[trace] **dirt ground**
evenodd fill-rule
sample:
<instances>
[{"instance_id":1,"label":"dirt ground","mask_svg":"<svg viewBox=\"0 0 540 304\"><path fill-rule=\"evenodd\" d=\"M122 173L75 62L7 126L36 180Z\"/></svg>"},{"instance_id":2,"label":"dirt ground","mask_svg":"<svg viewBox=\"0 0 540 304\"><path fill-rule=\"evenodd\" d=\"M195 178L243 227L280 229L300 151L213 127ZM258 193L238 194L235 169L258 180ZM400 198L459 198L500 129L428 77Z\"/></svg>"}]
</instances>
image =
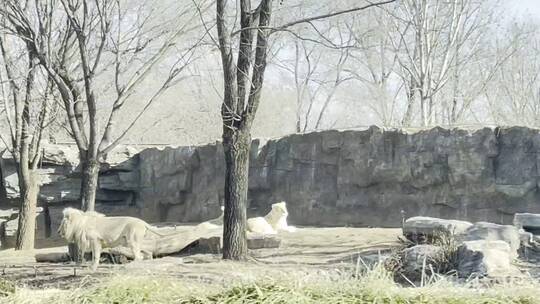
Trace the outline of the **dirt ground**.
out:
<instances>
[{"instance_id":1,"label":"dirt ground","mask_svg":"<svg viewBox=\"0 0 540 304\"><path fill-rule=\"evenodd\" d=\"M219 255L201 254L186 256L170 256L120 265L101 264L97 272L92 272L86 267L68 263L36 263L34 257L35 253L56 252L67 252L67 247L39 249L32 252L16 252L12 250L0 251L0 277L15 282L19 286L29 288L55 288L66 289L79 287L98 281L104 277L116 274L170 276L190 280L196 280L216 284L227 284L233 282L251 281L261 278L278 278L294 276L302 277L332 272L334 273L356 267L357 263L367 263L388 251L397 244L398 237L401 233L401 229L365 228L301 228L293 233L279 233L282 241L280 248L251 250L250 254L251 258L249 262L233 262L223 261ZM357 259L360 253L362 260Z\"/></svg>"}]
</instances>

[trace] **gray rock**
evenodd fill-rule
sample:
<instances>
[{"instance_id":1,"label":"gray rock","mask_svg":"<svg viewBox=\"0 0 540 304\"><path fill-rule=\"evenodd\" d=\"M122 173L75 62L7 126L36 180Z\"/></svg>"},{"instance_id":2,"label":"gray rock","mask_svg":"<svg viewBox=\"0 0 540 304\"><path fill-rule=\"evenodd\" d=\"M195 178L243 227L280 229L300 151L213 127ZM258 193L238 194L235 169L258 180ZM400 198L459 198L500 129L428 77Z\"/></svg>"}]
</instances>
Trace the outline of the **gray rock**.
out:
<instances>
[{"instance_id":1,"label":"gray rock","mask_svg":"<svg viewBox=\"0 0 540 304\"><path fill-rule=\"evenodd\" d=\"M520 248L525 247L530 247L533 245L534 239L534 235L530 232L524 231L523 229L519 229L520 244Z\"/></svg>"},{"instance_id":2,"label":"gray rock","mask_svg":"<svg viewBox=\"0 0 540 304\"><path fill-rule=\"evenodd\" d=\"M2 249L14 248L15 246L17 229L18 227L18 218L15 218L15 219L3 222L3 228L2 232L1 243Z\"/></svg>"},{"instance_id":3,"label":"gray rock","mask_svg":"<svg viewBox=\"0 0 540 304\"><path fill-rule=\"evenodd\" d=\"M211 237L207 238L201 238L187 246L179 253L188 255L197 254L217 254L221 253L221 249L222 245L221 241L221 237ZM276 236L264 236L260 235L250 234L247 239L248 248L253 250L267 248L277 248L281 245L281 240Z\"/></svg>"},{"instance_id":4,"label":"gray rock","mask_svg":"<svg viewBox=\"0 0 540 304\"><path fill-rule=\"evenodd\" d=\"M473 225L466 230L463 234L461 238L464 241L474 241L478 240L493 241L503 241L509 244L510 248L511 257L516 258L518 254L518 250L520 247L520 235L518 230L515 226L507 225L500 225L492 223L482 222L478 222Z\"/></svg>"},{"instance_id":5,"label":"gray rock","mask_svg":"<svg viewBox=\"0 0 540 304\"><path fill-rule=\"evenodd\" d=\"M68 253L66 252L51 252L49 253L41 253L35 254L35 259L37 263L61 263L68 262L70 261L70 257Z\"/></svg>"},{"instance_id":6,"label":"gray rock","mask_svg":"<svg viewBox=\"0 0 540 304\"><path fill-rule=\"evenodd\" d=\"M473 224L465 221L443 219L428 217L422 217L418 216L407 219L404 223L403 228L403 234L409 239L414 242L422 242L421 239L432 239L441 234L449 235L462 234Z\"/></svg>"},{"instance_id":7,"label":"gray rock","mask_svg":"<svg viewBox=\"0 0 540 304\"><path fill-rule=\"evenodd\" d=\"M408 279L412 281L418 281L422 278L422 273L429 275L431 274L431 270L438 268L438 263L443 252L441 248L433 245L422 244L424 245L418 245L405 249L402 253L402 268L401 273Z\"/></svg>"},{"instance_id":8,"label":"gray rock","mask_svg":"<svg viewBox=\"0 0 540 304\"><path fill-rule=\"evenodd\" d=\"M514 216L513 224L519 229L523 229L530 232L534 234L540 234L540 214L526 213L516 213Z\"/></svg>"},{"instance_id":9,"label":"gray rock","mask_svg":"<svg viewBox=\"0 0 540 304\"><path fill-rule=\"evenodd\" d=\"M76 147L67 145L62 145L46 144L43 150L42 164L49 165L63 166L76 167L79 162L79 157L78 152Z\"/></svg>"},{"instance_id":10,"label":"gray rock","mask_svg":"<svg viewBox=\"0 0 540 304\"><path fill-rule=\"evenodd\" d=\"M476 241L466 241L458 248L458 276L462 278L485 277L502 277L515 276L520 273L511 263L513 259L513 252L510 246L507 242L499 240L478 240Z\"/></svg>"},{"instance_id":11,"label":"gray rock","mask_svg":"<svg viewBox=\"0 0 540 304\"><path fill-rule=\"evenodd\" d=\"M201 238L194 242L190 244L180 251L180 254L185 254L189 255L196 254L217 254L221 253L221 237L211 237L209 238Z\"/></svg>"},{"instance_id":12,"label":"gray rock","mask_svg":"<svg viewBox=\"0 0 540 304\"><path fill-rule=\"evenodd\" d=\"M4 226L4 230L3 232L5 237L14 237L16 234L18 226L18 218L16 218L5 222Z\"/></svg>"},{"instance_id":13,"label":"gray rock","mask_svg":"<svg viewBox=\"0 0 540 304\"><path fill-rule=\"evenodd\" d=\"M139 154L140 150L134 147L130 146L116 146L112 151L107 154L106 158L102 160L103 162L100 171L104 172L109 171L122 171L126 172L137 171L139 163L138 152Z\"/></svg>"},{"instance_id":14,"label":"gray rock","mask_svg":"<svg viewBox=\"0 0 540 304\"><path fill-rule=\"evenodd\" d=\"M138 189L139 185L139 177L138 172L113 172L106 175L101 175L99 178L99 188L105 190L133 191Z\"/></svg>"},{"instance_id":15,"label":"gray rock","mask_svg":"<svg viewBox=\"0 0 540 304\"><path fill-rule=\"evenodd\" d=\"M249 249L256 250L256 249L271 248L279 248L279 247L281 243L281 239L274 235L248 235L247 244Z\"/></svg>"},{"instance_id":16,"label":"gray rock","mask_svg":"<svg viewBox=\"0 0 540 304\"><path fill-rule=\"evenodd\" d=\"M18 213L16 209L10 208L12 209L0 210L0 219L12 219L13 215L16 215Z\"/></svg>"},{"instance_id":17,"label":"gray rock","mask_svg":"<svg viewBox=\"0 0 540 304\"><path fill-rule=\"evenodd\" d=\"M43 185L40 189L40 199L47 202L51 204L61 204L67 202L72 202L78 200L80 196L80 192L81 180L77 177L68 177L66 178L59 179L55 181L55 182Z\"/></svg>"},{"instance_id":18,"label":"gray rock","mask_svg":"<svg viewBox=\"0 0 540 304\"><path fill-rule=\"evenodd\" d=\"M18 198L19 196L19 185L18 181L17 170L12 160L7 161L5 159L2 164L2 175L4 179L4 186L6 190L7 197L11 199Z\"/></svg>"},{"instance_id":19,"label":"gray rock","mask_svg":"<svg viewBox=\"0 0 540 304\"><path fill-rule=\"evenodd\" d=\"M400 227L402 222L401 209L408 216L415 215L510 224L514 213L540 213L540 191L535 191L540 183L540 134L537 130L520 127L470 130L436 128L411 132L404 130L388 130L372 127L366 130L327 131L304 134L296 134L264 142L254 139L250 156L250 167L248 216L265 214L274 202L283 200L289 204L289 221L295 225L316 226L347 226ZM146 221L200 222L219 216L219 206L223 204L225 164L221 142L202 146L151 148L142 150L121 146L108 154L102 167L98 197L99 203L122 206L129 214L138 214ZM80 173L74 166L78 165L78 152L75 146L58 145L47 148L41 173L42 181L40 200L52 205L76 204L79 197ZM3 158L2 171L8 197L13 200L18 197L18 182L13 161L7 153Z\"/></svg>"}]
</instances>

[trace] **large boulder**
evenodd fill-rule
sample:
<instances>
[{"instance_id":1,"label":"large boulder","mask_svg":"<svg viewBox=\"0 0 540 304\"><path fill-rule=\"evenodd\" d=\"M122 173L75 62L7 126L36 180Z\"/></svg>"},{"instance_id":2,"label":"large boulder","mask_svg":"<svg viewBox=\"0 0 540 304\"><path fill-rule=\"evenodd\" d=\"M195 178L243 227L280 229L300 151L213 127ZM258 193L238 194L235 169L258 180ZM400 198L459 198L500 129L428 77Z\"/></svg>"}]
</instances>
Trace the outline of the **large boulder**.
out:
<instances>
[{"instance_id":1,"label":"large boulder","mask_svg":"<svg viewBox=\"0 0 540 304\"><path fill-rule=\"evenodd\" d=\"M519 230L515 226L507 225L501 225L492 223L484 222L478 222L468 228L459 238L463 241L475 241L479 240L492 241L502 241L506 242L510 247L512 259L518 257L518 251L521 243Z\"/></svg>"},{"instance_id":2,"label":"large boulder","mask_svg":"<svg viewBox=\"0 0 540 304\"><path fill-rule=\"evenodd\" d=\"M106 156L102 161L103 161L100 171L123 171L128 172L137 170L139 161L138 153L141 152L137 148L130 146L121 145L116 147L109 153Z\"/></svg>"},{"instance_id":3,"label":"large boulder","mask_svg":"<svg viewBox=\"0 0 540 304\"><path fill-rule=\"evenodd\" d=\"M507 242L500 240L478 240L474 241L465 241L458 249L458 276L462 278L486 277L505 277L518 275L519 271L511 264L514 253L510 246Z\"/></svg>"},{"instance_id":4,"label":"large boulder","mask_svg":"<svg viewBox=\"0 0 540 304\"><path fill-rule=\"evenodd\" d=\"M523 229L536 235L540 235L540 214L526 213L516 213L514 216L513 224L519 229Z\"/></svg>"},{"instance_id":5,"label":"large boulder","mask_svg":"<svg viewBox=\"0 0 540 304\"><path fill-rule=\"evenodd\" d=\"M266 235L248 234L247 242L248 248L253 250L257 249L270 248L277 248L279 247L281 243L281 239L279 238L275 235Z\"/></svg>"},{"instance_id":6,"label":"large boulder","mask_svg":"<svg viewBox=\"0 0 540 304\"><path fill-rule=\"evenodd\" d=\"M423 274L431 274L431 271L438 268L444 250L440 247L432 245L422 244L424 245L418 245L405 249L402 253L402 268L400 272L401 274L411 281L417 281L421 280Z\"/></svg>"},{"instance_id":7,"label":"large boulder","mask_svg":"<svg viewBox=\"0 0 540 304\"><path fill-rule=\"evenodd\" d=\"M133 191L137 190L139 186L139 176L138 172L117 172L113 171L113 172L106 174L101 175L99 178L99 188L103 190Z\"/></svg>"},{"instance_id":8,"label":"large boulder","mask_svg":"<svg viewBox=\"0 0 540 304\"><path fill-rule=\"evenodd\" d=\"M180 254L192 255L193 254L221 254L221 239L218 235L213 237L205 238L201 238L193 242L180 251Z\"/></svg>"},{"instance_id":9,"label":"large boulder","mask_svg":"<svg viewBox=\"0 0 540 304\"><path fill-rule=\"evenodd\" d=\"M403 229L403 235L407 237L410 240L416 243L423 243L440 235L440 234L451 235L461 234L473 225L471 223L464 221L443 219L437 218L416 216L418 217L411 217L404 222Z\"/></svg>"},{"instance_id":10,"label":"large boulder","mask_svg":"<svg viewBox=\"0 0 540 304\"><path fill-rule=\"evenodd\" d=\"M521 248L526 247L530 247L533 245L534 241L534 235L530 232L528 232L522 229L520 229L519 232L520 242L520 246Z\"/></svg>"},{"instance_id":11,"label":"large boulder","mask_svg":"<svg viewBox=\"0 0 540 304\"><path fill-rule=\"evenodd\" d=\"M4 220L12 219L14 215L15 215L19 212L18 211L12 208L4 210L0 210L0 219L6 219Z\"/></svg>"},{"instance_id":12,"label":"large boulder","mask_svg":"<svg viewBox=\"0 0 540 304\"><path fill-rule=\"evenodd\" d=\"M72 146L66 145L46 144L43 149L42 164L49 165L75 167L79 164L79 156L77 148Z\"/></svg>"}]
</instances>

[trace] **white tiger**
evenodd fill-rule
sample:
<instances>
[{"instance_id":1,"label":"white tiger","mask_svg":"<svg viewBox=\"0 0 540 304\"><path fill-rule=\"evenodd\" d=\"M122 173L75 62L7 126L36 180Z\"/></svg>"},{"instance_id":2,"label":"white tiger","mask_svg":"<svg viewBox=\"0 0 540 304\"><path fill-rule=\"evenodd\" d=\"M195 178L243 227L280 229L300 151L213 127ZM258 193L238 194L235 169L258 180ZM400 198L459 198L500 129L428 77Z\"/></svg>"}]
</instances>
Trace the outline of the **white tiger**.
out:
<instances>
[{"instance_id":1,"label":"white tiger","mask_svg":"<svg viewBox=\"0 0 540 304\"><path fill-rule=\"evenodd\" d=\"M272 205L272 209L266 216L262 217L257 217L248 219L247 224L248 231L261 234L276 234L280 231L285 231L292 232L296 231L296 227L287 225L287 220L288 212L286 207L286 203L283 201L273 204Z\"/></svg>"}]
</instances>

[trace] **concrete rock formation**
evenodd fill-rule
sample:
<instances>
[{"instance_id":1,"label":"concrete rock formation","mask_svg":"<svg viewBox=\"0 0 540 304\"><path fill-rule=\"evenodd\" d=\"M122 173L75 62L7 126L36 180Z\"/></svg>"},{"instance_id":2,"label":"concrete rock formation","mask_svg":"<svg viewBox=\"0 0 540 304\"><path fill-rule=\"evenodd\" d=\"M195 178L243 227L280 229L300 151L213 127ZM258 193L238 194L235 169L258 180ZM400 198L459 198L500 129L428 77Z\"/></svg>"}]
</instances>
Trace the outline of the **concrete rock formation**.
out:
<instances>
[{"instance_id":1,"label":"concrete rock formation","mask_svg":"<svg viewBox=\"0 0 540 304\"><path fill-rule=\"evenodd\" d=\"M465 221L441 219L439 218L416 216L418 217L412 217L406 220L403 225L403 233L406 238L416 243L423 243L428 240L432 240L441 235L439 234L450 235L458 235L463 233L474 224Z\"/></svg>"},{"instance_id":2,"label":"concrete rock formation","mask_svg":"<svg viewBox=\"0 0 540 304\"><path fill-rule=\"evenodd\" d=\"M509 244L503 241L480 240L474 241L466 241L458 248L458 276L469 279L475 277L506 277L519 275L519 272L511 263L513 259L513 253Z\"/></svg>"},{"instance_id":3,"label":"concrete rock formation","mask_svg":"<svg viewBox=\"0 0 540 304\"><path fill-rule=\"evenodd\" d=\"M431 270L437 267L443 253L443 249L437 246L426 244L418 245L405 249L402 254L403 264L403 269L401 270L401 274L411 281L420 281L423 275L431 275Z\"/></svg>"},{"instance_id":4,"label":"concrete rock formation","mask_svg":"<svg viewBox=\"0 0 540 304\"><path fill-rule=\"evenodd\" d=\"M458 272L459 277L467 279L477 277L505 277L519 275L512 262L519 257L519 253L528 253L532 249L536 249L535 236L531 233L515 226L483 222L472 223L435 218L414 217L404 221L403 233L409 240L416 241L422 236L425 244L407 248L402 251L403 272L414 278L417 278L419 263L433 262L436 270L438 266L448 269L450 267ZM444 253L446 258L441 259L442 266L437 264L437 253ZM449 239L440 238L441 234L451 236ZM423 270L427 265L422 265Z\"/></svg>"},{"instance_id":5,"label":"concrete rock formation","mask_svg":"<svg viewBox=\"0 0 540 304\"><path fill-rule=\"evenodd\" d=\"M540 214L526 213L517 213L514 215L514 219L513 224L519 229L523 229L534 234L540 234Z\"/></svg>"},{"instance_id":6,"label":"concrete rock formation","mask_svg":"<svg viewBox=\"0 0 540 304\"><path fill-rule=\"evenodd\" d=\"M540 213L540 165L540 134L537 130L520 127L470 130L436 128L412 132L371 127L367 130L329 131L292 135L268 141L253 140L250 158L249 203L248 216L252 217L268 213L273 202L287 201L289 214L288 221L293 225L321 226L400 227L403 217L416 215L463 220L472 222L485 221L501 224L512 224L514 213ZM148 222L185 222L198 223L220 216L219 206L223 205L224 160L221 143L200 146L135 149L128 147L120 147L109 154L101 170L96 209L106 214L138 216ZM75 146L46 146L41 170L42 182L40 197L49 230L54 237L60 212L66 206L77 206L80 173ZM18 197L18 185L12 159L4 154L2 161L4 183L10 200Z\"/></svg>"},{"instance_id":7,"label":"concrete rock formation","mask_svg":"<svg viewBox=\"0 0 540 304\"><path fill-rule=\"evenodd\" d=\"M411 133L395 130L387 131L374 127L364 131L328 131L305 134L297 134L265 142L254 139L250 161L249 217L268 213L273 202L287 201L289 211L288 221L294 225L399 227L402 219L401 209L406 215L419 215L472 221L487 221L502 224L511 224L515 212L540 212L538 184L537 154L540 150L540 135L537 130L522 128L483 129L472 131L455 129L449 130L438 128ZM157 149L146 149L139 154L140 182L137 203L143 209L141 214L151 221L199 222L219 216L218 206L223 204L223 185L224 163L220 143L205 146Z\"/></svg>"},{"instance_id":8,"label":"concrete rock formation","mask_svg":"<svg viewBox=\"0 0 540 304\"><path fill-rule=\"evenodd\" d=\"M492 223L484 222L478 222L470 227L460 236L463 241L474 241L478 240L493 241L503 241L507 243L510 247L510 254L512 258L516 258L518 255L518 251L520 247L521 241L519 230L515 226L507 225L500 225Z\"/></svg>"}]
</instances>

